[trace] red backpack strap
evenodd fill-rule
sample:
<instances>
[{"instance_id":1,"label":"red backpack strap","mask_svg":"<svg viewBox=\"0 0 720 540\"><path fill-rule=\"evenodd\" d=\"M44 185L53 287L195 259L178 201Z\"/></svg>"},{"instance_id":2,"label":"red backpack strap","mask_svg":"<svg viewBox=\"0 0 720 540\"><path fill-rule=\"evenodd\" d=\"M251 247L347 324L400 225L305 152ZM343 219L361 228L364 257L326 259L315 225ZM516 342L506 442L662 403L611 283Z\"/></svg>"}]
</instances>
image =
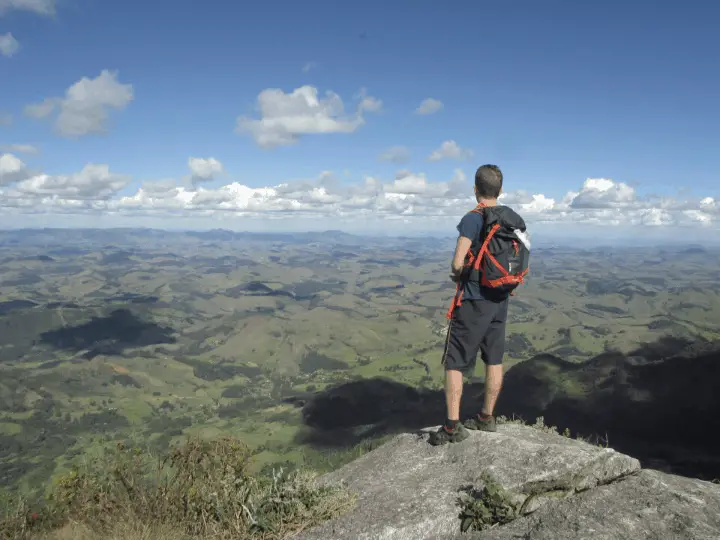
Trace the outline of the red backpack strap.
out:
<instances>
[{"instance_id":1,"label":"red backpack strap","mask_svg":"<svg viewBox=\"0 0 720 540\"><path fill-rule=\"evenodd\" d=\"M470 212L477 213L482 213L482 209L487 207L488 206L484 203L480 203Z\"/></svg>"},{"instance_id":2,"label":"red backpack strap","mask_svg":"<svg viewBox=\"0 0 720 540\"><path fill-rule=\"evenodd\" d=\"M489 232L486 237L476 257L474 265L474 269L479 271L483 256L486 255L491 256L487 251L488 246L490 241L494 235L496 231L500 228L500 224L495 224Z\"/></svg>"}]
</instances>

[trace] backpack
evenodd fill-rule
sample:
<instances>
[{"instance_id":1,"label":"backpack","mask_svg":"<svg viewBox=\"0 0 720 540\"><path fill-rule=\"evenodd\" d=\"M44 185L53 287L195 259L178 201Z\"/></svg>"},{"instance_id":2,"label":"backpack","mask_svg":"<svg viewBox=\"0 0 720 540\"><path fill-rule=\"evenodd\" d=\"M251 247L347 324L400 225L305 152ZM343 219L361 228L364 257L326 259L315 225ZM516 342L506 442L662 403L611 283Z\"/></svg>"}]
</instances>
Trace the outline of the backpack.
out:
<instances>
[{"instance_id":1,"label":"backpack","mask_svg":"<svg viewBox=\"0 0 720 540\"><path fill-rule=\"evenodd\" d=\"M455 295L445 317L452 319L455 308L462 304L462 281L473 280L486 288L498 293L499 298L513 294L514 289L523 283L529 270L529 254L530 244L524 220L510 208L505 206L487 206L480 203L472 212L481 213L483 217L483 229L478 238L474 239L464 261L463 280L458 281Z\"/></svg>"},{"instance_id":2,"label":"backpack","mask_svg":"<svg viewBox=\"0 0 720 540\"><path fill-rule=\"evenodd\" d=\"M473 244L466 260L466 266L470 266L469 279L479 282L481 286L503 293L513 294L514 290L523 283L529 270L529 242L526 232L526 225L522 217L507 206L486 206L481 204L471 211L483 214L483 230L479 238Z\"/></svg>"}]
</instances>

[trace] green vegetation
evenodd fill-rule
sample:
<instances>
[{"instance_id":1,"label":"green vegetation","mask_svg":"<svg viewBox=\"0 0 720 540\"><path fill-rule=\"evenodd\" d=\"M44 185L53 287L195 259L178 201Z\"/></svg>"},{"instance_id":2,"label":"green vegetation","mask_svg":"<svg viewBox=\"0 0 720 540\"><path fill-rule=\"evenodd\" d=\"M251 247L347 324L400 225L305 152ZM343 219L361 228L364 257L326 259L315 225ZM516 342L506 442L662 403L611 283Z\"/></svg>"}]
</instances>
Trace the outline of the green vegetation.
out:
<instances>
[{"instance_id":1,"label":"green vegetation","mask_svg":"<svg viewBox=\"0 0 720 540\"><path fill-rule=\"evenodd\" d=\"M69 526L95 538L120 537L129 531L117 531L118 524L139 531L164 531L164 535L174 534L173 538L214 539L280 539L334 517L350 509L355 501L352 496L340 488L320 485L314 474L306 471L273 470L270 476L254 476L249 472L250 452L245 444L228 437L212 440L191 440L158 459L137 447L128 447L121 443L111 452L105 453L58 477L50 488L45 503L19 501L8 508L0 523L0 539L39 538L50 531Z\"/></svg>"},{"instance_id":2,"label":"green vegetation","mask_svg":"<svg viewBox=\"0 0 720 540\"><path fill-rule=\"evenodd\" d=\"M472 490L462 493L459 500L461 511L459 516L461 520L461 531L466 532L470 530L483 530L493 526L506 524L520 516L521 508L506 491L488 474L482 478L483 487L479 490Z\"/></svg>"},{"instance_id":3,"label":"green vegetation","mask_svg":"<svg viewBox=\"0 0 720 540\"><path fill-rule=\"evenodd\" d=\"M262 235L119 230L39 231L0 231L3 278L0 282L0 485L19 493L29 493L99 450L130 437L142 439L154 453L164 453L188 436L207 438L230 435L246 442L254 458L249 465L254 474L280 464L287 468L328 470L352 459L358 440L373 441L405 426L382 417L359 418L343 439L333 431L331 445L308 435L307 403L341 384L382 377L395 382L404 390L438 391L442 385L441 357L445 335L445 313L455 286L446 277L454 240L360 238L344 235ZM710 268L720 266L717 252L681 255L642 248L631 251L536 249L530 282L513 297L509 323L507 366L512 367L542 353L552 353L578 365L610 349L624 353L665 336L720 339L720 292ZM550 362L537 362L537 379L553 381L547 394L579 399L593 391L598 377L581 377ZM339 415L363 415L339 399L328 406ZM389 411L413 415L387 396ZM637 265L645 259L654 263L642 266L647 275L638 280Z\"/></svg>"}]
</instances>

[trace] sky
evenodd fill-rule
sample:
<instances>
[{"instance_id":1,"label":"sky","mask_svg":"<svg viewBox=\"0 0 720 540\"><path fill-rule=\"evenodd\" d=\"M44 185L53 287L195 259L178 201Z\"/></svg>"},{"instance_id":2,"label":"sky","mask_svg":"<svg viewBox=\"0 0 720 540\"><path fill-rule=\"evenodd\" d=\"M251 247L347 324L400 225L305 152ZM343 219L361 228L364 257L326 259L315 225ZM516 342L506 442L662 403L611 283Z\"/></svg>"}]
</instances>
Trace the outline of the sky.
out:
<instances>
[{"instance_id":1,"label":"sky","mask_svg":"<svg viewBox=\"0 0 720 540\"><path fill-rule=\"evenodd\" d=\"M720 40L718 3L651 0L588 2L564 1L402 0L350 3L327 0L243 2L227 0L0 0L0 227L148 226L165 228L294 231L337 229L353 232L454 234L458 219L474 206L472 183L478 165L496 163L505 174L502 202L524 216L530 230L546 234L683 236L696 229L699 236L720 231Z\"/></svg>"}]
</instances>

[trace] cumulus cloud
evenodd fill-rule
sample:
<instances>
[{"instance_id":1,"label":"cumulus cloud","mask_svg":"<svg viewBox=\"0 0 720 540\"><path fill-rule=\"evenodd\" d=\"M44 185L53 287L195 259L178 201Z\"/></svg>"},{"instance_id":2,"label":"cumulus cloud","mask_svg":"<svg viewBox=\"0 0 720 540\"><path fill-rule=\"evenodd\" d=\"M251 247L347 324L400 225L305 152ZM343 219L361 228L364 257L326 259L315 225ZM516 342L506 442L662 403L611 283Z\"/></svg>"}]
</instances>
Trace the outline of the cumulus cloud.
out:
<instances>
[{"instance_id":1,"label":"cumulus cloud","mask_svg":"<svg viewBox=\"0 0 720 540\"><path fill-rule=\"evenodd\" d=\"M0 54L7 57L11 57L18 51L20 46L18 41L14 37L12 33L8 33L0 36Z\"/></svg>"},{"instance_id":2,"label":"cumulus cloud","mask_svg":"<svg viewBox=\"0 0 720 540\"><path fill-rule=\"evenodd\" d=\"M411 154L410 150L405 146L393 146L388 148L381 153L378 158L380 161L389 162L397 164L400 163L404 163L410 160Z\"/></svg>"},{"instance_id":3,"label":"cumulus cloud","mask_svg":"<svg viewBox=\"0 0 720 540\"><path fill-rule=\"evenodd\" d=\"M190 157L188 160L188 166L191 172L191 176L190 178L193 185L196 185L200 183L212 181L216 176L224 173L223 164L213 157L207 158L202 158Z\"/></svg>"},{"instance_id":4,"label":"cumulus cloud","mask_svg":"<svg viewBox=\"0 0 720 540\"><path fill-rule=\"evenodd\" d=\"M583 185L581 190L573 199L571 204L573 208L611 208L632 205L636 202L636 194L634 188L624 183L618 183L608 179L601 178L599 179L587 179Z\"/></svg>"},{"instance_id":5,"label":"cumulus cloud","mask_svg":"<svg viewBox=\"0 0 720 540\"><path fill-rule=\"evenodd\" d=\"M21 213L82 214L113 214L119 216L143 216L155 219L223 218L292 218L293 227L303 229L302 218L334 221L346 225L365 219L377 224L384 220L398 220L428 229L435 220L454 221L475 205L471 180L458 168L446 180L431 179L421 171L399 170L392 178L365 177L361 182L345 182L331 171L325 171L315 178L295 180L270 186L252 187L236 181L210 189L203 184L182 185L173 179L146 182L128 194L121 194L129 184L129 177L111 172L106 165L88 165L76 174L53 176L31 172L20 159L10 153L0 156L0 207L12 208ZM616 226L653 228L691 226L720 227L720 205L714 197L691 199L665 199L641 196L626 184L608 179L587 179L578 190L555 196L539 192L513 191L502 194L500 202L520 212L530 227L544 223L554 223L569 226L588 224L604 227ZM204 178L223 172L222 164L212 158L191 158L188 167Z\"/></svg>"},{"instance_id":6,"label":"cumulus cloud","mask_svg":"<svg viewBox=\"0 0 720 540\"><path fill-rule=\"evenodd\" d=\"M720 201L717 200L711 197L705 197L700 202L700 208L701 210L710 214L719 215L720 213Z\"/></svg>"},{"instance_id":7,"label":"cumulus cloud","mask_svg":"<svg viewBox=\"0 0 720 540\"><path fill-rule=\"evenodd\" d=\"M382 101L367 95L363 89L359 95L360 101L354 114L346 115L343 101L339 95L331 91L327 91L324 97L319 97L317 88L305 85L287 93L280 89L265 89L257 97L258 119L245 116L237 117L236 133L250 135L260 147L268 149L297 143L301 137L314 134L353 133L365 123L363 112L377 112L382 106Z\"/></svg>"},{"instance_id":8,"label":"cumulus cloud","mask_svg":"<svg viewBox=\"0 0 720 540\"><path fill-rule=\"evenodd\" d=\"M440 111L444 106L442 102L436 99L432 98L427 98L419 105L415 111L416 114L421 115L430 115Z\"/></svg>"},{"instance_id":9,"label":"cumulus cloud","mask_svg":"<svg viewBox=\"0 0 720 540\"><path fill-rule=\"evenodd\" d=\"M445 159L463 160L471 158L473 154L472 150L462 148L453 140L449 140L444 142L427 157L428 161L439 161Z\"/></svg>"},{"instance_id":10,"label":"cumulus cloud","mask_svg":"<svg viewBox=\"0 0 720 540\"><path fill-rule=\"evenodd\" d=\"M522 190L508 193L504 193L500 196L499 203L515 208L518 211L525 213L541 213L559 209L560 207L553 198L548 197L543 194L531 194Z\"/></svg>"},{"instance_id":11,"label":"cumulus cloud","mask_svg":"<svg viewBox=\"0 0 720 540\"><path fill-rule=\"evenodd\" d=\"M639 211L638 216L641 224L651 226L655 226L670 225L674 223L674 218L668 211L658 208L650 208Z\"/></svg>"},{"instance_id":12,"label":"cumulus cloud","mask_svg":"<svg viewBox=\"0 0 720 540\"><path fill-rule=\"evenodd\" d=\"M39 149L36 146L28 144L12 144L0 146L0 151L10 153L31 154L35 154L39 153Z\"/></svg>"},{"instance_id":13,"label":"cumulus cloud","mask_svg":"<svg viewBox=\"0 0 720 540\"><path fill-rule=\"evenodd\" d=\"M42 103L25 106L25 114L37 119L45 118L57 110L58 114L55 121L55 129L58 134L64 137L75 138L93 134L105 133L108 129L110 110L123 110L134 98L133 85L120 83L117 77L117 72L104 70L94 79L84 77L68 88L64 97L54 97L45 99Z\"/></svg>"},{"instance_id":14,"label":"cumulus cloud","mask_svg":"<svg viewBox=\"0 0 720 540\"><path fill-rule=\"evenodd\" d=\"M43 15L49 16L54 14L56 1L54 0L0 0L0 15L13 10L24 11L28 11Z\"/></svg>"},{"instance_id":15,"label":"cumulus cloud","mask_svg":"<svg viewBox=\"0 0 720 540\"><path fill-rule=\"evenodd\" d=\"M0 186L6 186L23 180L28 177L30 173L24 162L12 154L8 153L6 154L0 154Z\"/></svg>"},{"instance_id":16,"label":"cumulus cloud","mask_svg":"<svg viewBox=\"0 0 720 540\"><path fill-rule=\"evenodd\" d=\"M105 200L109 199L129 183L130 177L111 173L108 166L100 164L87 164L79 173L68 175L60 175L54 176L43 174L30 177L15 184L4 194L9 198L44 198L49 197L64 200Z\"/></svg>"}]
</instances>

